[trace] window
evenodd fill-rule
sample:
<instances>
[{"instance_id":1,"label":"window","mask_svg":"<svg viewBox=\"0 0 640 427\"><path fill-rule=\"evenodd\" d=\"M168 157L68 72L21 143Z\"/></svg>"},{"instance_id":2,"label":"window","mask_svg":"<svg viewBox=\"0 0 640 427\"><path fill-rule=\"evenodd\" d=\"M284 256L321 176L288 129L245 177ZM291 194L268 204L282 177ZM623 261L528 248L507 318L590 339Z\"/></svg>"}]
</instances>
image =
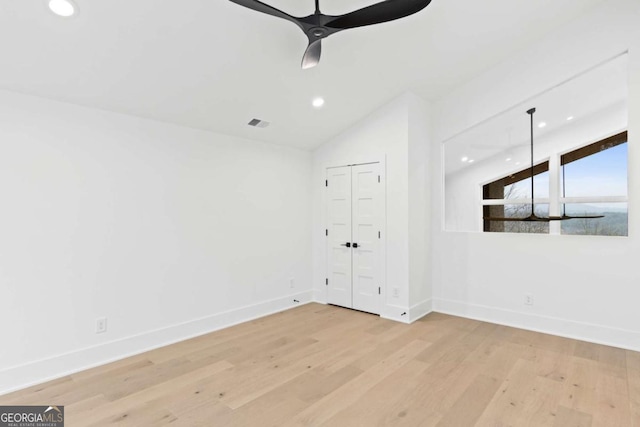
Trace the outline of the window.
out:
<instances>
[{"instance_id":1,"label":"window","mask_svg":"<svg viewBox=\"0 0 640 427\"><path fill-rule=\"evenodd\" d=\"M523 170L485 185L483 189L483 199L496 201L501 204L489 205L485 204L483 208L483 217L511 217L518 218L525 217L531 214L531 203L525 199L531 199L531 168ZM548 223L512 222L492 221L484 220L484 231L499 232L530 233L549 233ZM533 166L535 198L539 200L548 199L549 191L549 161ZM548 215L549 208L548 204L537 204L534 208L537 215L543 216Z\"/></svg>"},{"instance_id":2,"label":"window","mask_svg":"<svg viewBox=\"0 0 640 427\"><path fill-rule=\"evenodd\" d=\"M627 131L558 156L555 162L547 161L534 165L535 214L539 216L558 215L590 216L604 215L604 219L576 219L547 223L511 221L496 221L484 220L484 232L541 233L624 236L628 236L627 193ZM483 186L483 217L509 217L520 218L528 216L531 212L531 169L527 168L489 183ZM554 175L556 179L550 178L550 163L558 165ZM550 199L550 194L559 194L554 199ZM558 192L550 191L556 184Z\"/></svg>"}]
</instances>

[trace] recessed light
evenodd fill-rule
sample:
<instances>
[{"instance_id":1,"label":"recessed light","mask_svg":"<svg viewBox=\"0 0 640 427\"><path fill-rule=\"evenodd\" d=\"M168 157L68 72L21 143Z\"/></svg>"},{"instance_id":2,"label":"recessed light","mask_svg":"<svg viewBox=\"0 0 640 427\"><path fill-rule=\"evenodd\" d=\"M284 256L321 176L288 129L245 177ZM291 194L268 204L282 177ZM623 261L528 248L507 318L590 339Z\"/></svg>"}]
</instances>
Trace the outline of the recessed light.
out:
<instances>
[{"instance_id":1,"label":"recessed light","mask_svg":"<svg viewBox=\"0 0 640 427\"><path fill-rule=\"evenodd\" d=\"M545 122L540 122L538 125L539 128L543 128L547 126L547 123Z\"/></svg>"},{"instance_id":2,"label":"recessed light","mask_svg":"<svg viewBox=\"0 0 640 427\"><path fill-rule=\"evenodd\" d=\"M471 159L467 162L470 163L472 163L476 160L472 159Z\"/></svg>"},{"instance_id":3,"label":"recessed light","mask_svg":"<svg viewBox=\"0 0 640 427\"><path fill-rule=\"evenodd\" d=\"M314 99L313 98L312 104L315 108L319 108L323 106L325 102L324 98L318 97Z\"/></svg>"},{"instance_id":4,"label":"recessed light","mask_svg":"<svg viewBox=\"0 0 640 427\"><path fill-rule=\"evenodd\" d=\"M522 163L520 162L516 162L515 165L519 165Z\"/></svg>"},{"instance_id":5,"label":"recessed light","mask_svg":"<svg viewBox=\"0 0 640 427\"><path fill-rule=\"evenodd\" d=\"M572 116L570 116L565 120L570 121L574 119L574 117Z\"/></svg>"},{"instance_id":6,"label":"recessed light","mask_svg":"<svg viewBox=\"0 0 640 427\"><path fill-rule=\"evenodd\" d=\"M462 157L461 160L462 162L466 162L468 161L468 157Z\"/></svg>"},{"instance_id":7,"label":"recessed light","mask_svg":"<svg viewBox=\"0 0 640 427\"><path fill-rule=\"evenodd\" d=\"M48 6L51 11L57 15L63 17L70 17L76 14L77 8L75 4L70 0L48 0Z\"/></svg>"},{"instance_id":8,"label":"recessed light","mask_svg":"<svg viewBox=\"0 0 640 427\"><path fill-rule=\"evenodd\" d=\"M505 161L507 162L509 162L513 159L509 158L506 158Z\"/></svg>"}]
</instances>

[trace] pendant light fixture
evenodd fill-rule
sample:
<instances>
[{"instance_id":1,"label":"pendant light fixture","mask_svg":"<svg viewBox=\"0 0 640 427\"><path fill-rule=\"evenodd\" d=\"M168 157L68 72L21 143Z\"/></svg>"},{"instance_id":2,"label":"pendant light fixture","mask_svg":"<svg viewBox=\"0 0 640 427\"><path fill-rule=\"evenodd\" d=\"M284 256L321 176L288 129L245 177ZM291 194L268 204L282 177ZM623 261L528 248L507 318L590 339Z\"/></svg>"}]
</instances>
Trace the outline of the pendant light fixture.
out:
<instances>
[{"instance_id":1,"label":"pendant light fixture","mask_svg":"<svg viewBox=\"0 0 640 427\"><path fill-rule=\"evenodd\" d=\"M555 216L541 217L536 215L534 209L535 205L534 196L534 166L533 143L534 122L533 118L536 108L532 108L527 111L527 113L530 117L530 142L531 164L530 168L531 190L531 214L524 218L512 217L483 217L484 220L493 221L498 221L507 222L511 221L516 222L543 222L560 221L574 219L592 219L603 218L605 215L589 216L585 215L581 216L572 216L566 215L563 207L563 214L560 216ZM563 173L563 197L564 195L564 175Z\"/></svg>"}]
</instances>

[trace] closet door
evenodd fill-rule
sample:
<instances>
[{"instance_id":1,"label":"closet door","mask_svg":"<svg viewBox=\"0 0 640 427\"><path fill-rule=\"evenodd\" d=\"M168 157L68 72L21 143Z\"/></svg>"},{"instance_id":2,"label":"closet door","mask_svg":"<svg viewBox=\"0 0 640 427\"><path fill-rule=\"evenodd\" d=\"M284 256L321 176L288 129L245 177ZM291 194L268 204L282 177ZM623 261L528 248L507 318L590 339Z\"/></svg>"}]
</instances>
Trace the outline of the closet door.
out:
<instances>
[{"instance_id":1,"label":"closet door","mask_svg":"<svg viewBox=\"0 0 640 427\"><path fill-rule=\"evenodd\" d=\"M327 303L352 308L352 251L351 247L352 237L352 214L351 210L352 206L351 194L352 190L351 175L351 167L345 167L331 168L327 169L327 204L328 226L327 230L328 292Z\"/></svg>"},{"instance_id":2,"label":"closet door","mask_svg":"<svg viewBox=\"0 0 640 427\"><path fill-rule=\"evenodd\" d=\"M352 293L353 303L352 308L363 311L379 314L380 310L381 265L383 261L380 256L381 252L380 235L382 214L384 207L382 187L380 180L380 164L374 164L352 166L352 246Z\"/></svg>"},{"instance_id":3,"label":"closet door","mask_svg":"<svg viewBox=\"0 0 640 427\"><path fill-rule=\"evenodd\" d=\"M327 276L328 303L372 313L379 314L384 259L382 255L381 236L384 214L384 188L380 178L380 164L376 163L327 169L327 216L328 220L327 237Z\"/></svg>"}]
</instances>

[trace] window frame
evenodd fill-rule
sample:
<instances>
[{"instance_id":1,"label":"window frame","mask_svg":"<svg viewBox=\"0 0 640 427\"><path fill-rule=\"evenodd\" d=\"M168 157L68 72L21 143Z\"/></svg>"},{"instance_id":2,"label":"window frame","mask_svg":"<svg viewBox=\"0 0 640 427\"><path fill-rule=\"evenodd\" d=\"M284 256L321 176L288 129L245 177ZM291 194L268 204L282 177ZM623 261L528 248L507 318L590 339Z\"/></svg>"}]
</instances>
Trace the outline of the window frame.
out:
<instances>
[{"instance_id":1,"label":"window frame","mask_svg":"<svg viewBox=\"0 0 640 427\"><path fill-rule=\"evenodd\" d=\"M600 196L578 197L564 197L561 191L561 178L564 165L628 142L628 130L625 129L610 136L577 148L564 152L554 153L548 158L541 161L534 165L534 177L548 171L550 176L549 183L549 198L535 198L536 205L549 205L549 215L560 215L562 206L566 204L609 203L628 203L628 191L626 196ZM502 188L531 177L531 167L523 169L503 177L481 184L481 200L483 217L505 215L491 215L492 208L498 206L531 204L531 198L508 199L489 199L491 191L490 185L502 185ZM482 232L505 232L497 229L491 230L493 221L482 219ZM557 235L561 234L560 222L556 221L550 223L548 234Z\"/></svg>"}]
</instances>

